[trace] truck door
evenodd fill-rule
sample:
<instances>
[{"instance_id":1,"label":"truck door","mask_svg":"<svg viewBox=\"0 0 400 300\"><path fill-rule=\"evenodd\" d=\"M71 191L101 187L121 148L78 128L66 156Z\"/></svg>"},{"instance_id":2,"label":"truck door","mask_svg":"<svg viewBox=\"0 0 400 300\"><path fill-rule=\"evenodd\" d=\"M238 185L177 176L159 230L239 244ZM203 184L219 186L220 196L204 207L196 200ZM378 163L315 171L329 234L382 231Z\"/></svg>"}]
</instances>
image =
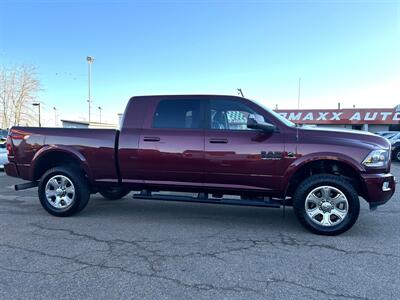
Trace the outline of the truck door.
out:
<instances>
[{"instance_id":1,"label":"truck door","mask_svg":"<svg viewBox=\"0 0 400 300\"><path fill-rule=\"evenodd\" d=\"M246 99L234 98L227 98L211 97L206 108L205 156L206 161L205 170L205 186L217 187L227 189L245 189L254 191L258 190L269 191L278 190L281 180L281 166L283 161L284 145L282 133L266 134L259 130L247 128L247 118L252 114L265 118L265 111L256 111L252 103Z\"/></svg>"},{"instance_id":2,"label":"truck door","mask_svg":"<svg viewBox=\"0 0 400 300\"><path fill-rule=\"evenodd\" d=\"M139 143L139 148L137 165L139 170L139 176L146 183L154 185L183 186L202 186L204 175L204 114L203 101L199 99L187 97L183 97L154 99L152 107L148 111L144 126L141 132Z\"/></svg>"}]
</instances>

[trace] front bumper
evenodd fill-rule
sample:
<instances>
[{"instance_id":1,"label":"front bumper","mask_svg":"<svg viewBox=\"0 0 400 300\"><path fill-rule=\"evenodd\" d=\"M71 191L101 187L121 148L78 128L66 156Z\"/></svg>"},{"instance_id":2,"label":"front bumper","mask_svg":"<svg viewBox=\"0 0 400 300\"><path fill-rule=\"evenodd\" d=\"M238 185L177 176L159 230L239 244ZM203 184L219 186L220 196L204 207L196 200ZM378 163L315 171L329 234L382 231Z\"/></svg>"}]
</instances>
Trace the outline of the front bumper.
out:
<instances>
[{"instance_id":1,"label":"front bumper","mask_svg":"<svg viewBox=\"0 0 400 300\"><path fill-rule=\"evenodd\" d=\"M395 191L396 182L395 181L395 177L391 174L362 174L363 183L364 187L364 191L363 196L369 204L371 209L375 208L380 205L385 204L393 195Z\"/></svg>"}]
</instances>

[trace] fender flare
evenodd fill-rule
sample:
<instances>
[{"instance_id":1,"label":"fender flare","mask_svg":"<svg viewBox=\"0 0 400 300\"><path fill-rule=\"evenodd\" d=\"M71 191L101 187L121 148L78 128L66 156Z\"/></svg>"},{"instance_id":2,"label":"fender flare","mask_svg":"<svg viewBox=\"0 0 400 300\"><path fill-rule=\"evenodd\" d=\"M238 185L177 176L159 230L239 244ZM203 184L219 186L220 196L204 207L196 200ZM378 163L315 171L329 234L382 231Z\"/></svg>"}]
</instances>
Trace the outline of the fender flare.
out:
<instances>
[{"instance_id":1,"label":"fender flare","mask_svg":"<svg viewBox=\"0 0 400 300\"><path fill-rule=\"evenodd\" d=\"M53 145L46 145L41 148L37 151L32 159L31 164L29 176L30 176L31 180L34 180L35 172L38 164L43 157L49 154L54 153L58 153L67 155L71 157L77 161L87 175L89 181L92 182L93 179L91 170L87 161L85 157L78 151L76 149L65 146Z\"/></svg>"},{"instance_id":2,"label":"fender flare","mask_svg":"<svg viewBox=\"0 0 400 300\"><path fill-rule=\"evenodd\" d=\"M285 196L286 194L290 183L293 177L297 171L307 164L317 161L322 161L320 160L329 161L334 161L345 164L352 168L352 169L358 173L365 172L365 168L363 168L362 164L358 162L352 158L344 154L329 152L321 152L317 153L311 153L303 156L293 161L286 170L283 176L282 185L282 190L285 190Z\"/></svg>"}]
</instances>

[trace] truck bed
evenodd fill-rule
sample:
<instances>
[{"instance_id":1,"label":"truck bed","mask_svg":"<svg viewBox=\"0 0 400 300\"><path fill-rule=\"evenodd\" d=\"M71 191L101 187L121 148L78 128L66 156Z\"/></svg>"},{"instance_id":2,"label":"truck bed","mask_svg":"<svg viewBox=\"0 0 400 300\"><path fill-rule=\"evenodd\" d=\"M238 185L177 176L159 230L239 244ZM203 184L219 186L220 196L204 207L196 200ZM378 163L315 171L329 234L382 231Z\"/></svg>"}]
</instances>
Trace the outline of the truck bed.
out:
<instances>
[{"instance_id":1,"label":"truck bed","mask_svg":"<svg viewBox=\"0 0 400 300\"><path fill-rule=\"evenodd\" d=\"M64 128L15 127L14 127L11 138L13 149L13 156L10 157L10 162L15 164L16 170L21 178L28 180L38 180L33 172L34 166L41 159L48 157L57 153L66 153L71 155L82 163L88 175L88 179L93 183L99 182L118 182L118 176L115 150L119 131L111 129L86 129Z\"/></svg>"}]
</instances>

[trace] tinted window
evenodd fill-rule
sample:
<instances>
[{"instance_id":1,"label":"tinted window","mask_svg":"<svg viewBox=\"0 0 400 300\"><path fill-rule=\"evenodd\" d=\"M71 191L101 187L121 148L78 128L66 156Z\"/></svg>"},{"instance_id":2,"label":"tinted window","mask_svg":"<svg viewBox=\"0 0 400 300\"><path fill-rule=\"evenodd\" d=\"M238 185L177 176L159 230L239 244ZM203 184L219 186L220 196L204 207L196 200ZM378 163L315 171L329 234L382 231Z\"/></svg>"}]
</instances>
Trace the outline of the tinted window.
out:
<instances>
[{"instance_id":1,"label":"tinted window","mask_svg":"<svg viewBox=\"0 0 400 300\"><path fill-rule=\"evenodd\" d=\"M250 114L257 114L245 104L244 104L239 101L229 100L210 100L210 116L211 120L210 129L229 130L253 130L248 128L247 127L247 120Z\"/></svg>"},{"instance_id":2,"label":"tinted window","mask_svg":"<svg viewBox=\"0 0 400 300\"><path fill-rule=\"evenodd\" d=\"M153 128L189 129L197 129L201 128L200 100L163 100L159 102L159 103L154 114L153 119Z\"/></svg>"}]
</instances>

